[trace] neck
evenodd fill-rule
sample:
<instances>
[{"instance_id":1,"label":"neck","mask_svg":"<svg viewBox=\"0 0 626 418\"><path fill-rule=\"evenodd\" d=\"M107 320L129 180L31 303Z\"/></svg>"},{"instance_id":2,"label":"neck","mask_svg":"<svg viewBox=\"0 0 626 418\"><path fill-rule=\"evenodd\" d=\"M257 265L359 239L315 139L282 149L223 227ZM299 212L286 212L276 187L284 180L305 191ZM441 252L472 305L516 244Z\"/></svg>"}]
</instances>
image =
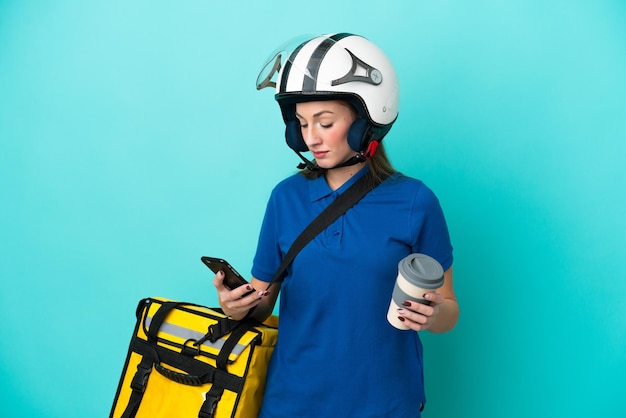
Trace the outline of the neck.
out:
<instances>
[{"instance_id":1,"label":"neck","mask_svg":"<svg viewBox=\"0 0 626 418\"><path fill-rule=\"evenodd\" d=\"M339 188L365 166L366 162L362 162L351 166L335 168L327 170L325 176L327 182L329 186L332 190L336 190Z\"/></svg>"}]
</instances>

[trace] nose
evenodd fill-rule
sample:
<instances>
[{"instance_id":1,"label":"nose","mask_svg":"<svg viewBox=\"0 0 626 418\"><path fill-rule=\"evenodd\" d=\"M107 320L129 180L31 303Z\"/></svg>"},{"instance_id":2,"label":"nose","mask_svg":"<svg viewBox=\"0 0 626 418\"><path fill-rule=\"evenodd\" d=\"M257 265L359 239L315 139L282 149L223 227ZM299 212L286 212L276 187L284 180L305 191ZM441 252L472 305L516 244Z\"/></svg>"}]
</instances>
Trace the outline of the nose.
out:
<instances>
[{"instance_id":1,"label":"nose","mask_svg":"<svg viewBox=\"0 0 626 418\"><path fill-rule=\"evenodd\" d=\"M308 148L310 148L315 145L321 143L321 138L318 134L317 130L315 129L313 124L310 124L306 127L301 127L301 131L303 139Z\"/></svg>"}]
</instances>

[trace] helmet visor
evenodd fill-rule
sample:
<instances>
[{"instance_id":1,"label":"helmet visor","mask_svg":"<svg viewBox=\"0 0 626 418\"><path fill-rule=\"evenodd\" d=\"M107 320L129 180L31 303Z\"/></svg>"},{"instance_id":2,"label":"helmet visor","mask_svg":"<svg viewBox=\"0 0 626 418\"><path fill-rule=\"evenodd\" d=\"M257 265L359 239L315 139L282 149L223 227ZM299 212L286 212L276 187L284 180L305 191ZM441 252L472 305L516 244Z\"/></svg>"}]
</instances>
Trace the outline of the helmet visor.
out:
<instances>
[{"instance_id":1,"label":"helmet visor","mask_svg":"<svg viewBox=\"0 0 626 418\"><path fill-rule=\"evenodd\" d=\"M310 35L301 35L295 37L284 43L277 48L269 55L257 77L256 84L257 91L265 88L276 88L280 71L283 68L293 52L304 43L315 36Z\"/></svg>"}]
</instances>

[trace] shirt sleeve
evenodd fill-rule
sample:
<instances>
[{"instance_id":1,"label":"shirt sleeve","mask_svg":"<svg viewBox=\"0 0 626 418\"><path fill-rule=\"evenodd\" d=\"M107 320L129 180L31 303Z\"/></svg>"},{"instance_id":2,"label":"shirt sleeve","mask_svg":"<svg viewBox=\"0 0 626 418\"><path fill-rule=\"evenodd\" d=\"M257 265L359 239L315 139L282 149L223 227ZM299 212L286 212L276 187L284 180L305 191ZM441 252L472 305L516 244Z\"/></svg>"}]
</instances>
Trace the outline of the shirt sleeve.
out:
<instances>
[{"instance_id":1,"label":"shirt sleeve","mask_svg":"<svg viewBox=\"0 0 626 418\"><path fill-rule=\"evenodd\" d=\"M278 228L276 202L276 191L274 190L271 195L267 205L259 236L256 252L253 261L251 275L261 281L270 282L273 276L276 272L282 261L282 253L279 247L278 234Z\"/></svg>"},{"instance_id":2,"label":"shirt sleeve","mask_svg":"<svg viewBox=\"0 0 626 418\"><path fill-rule=\"evenodd\" d=\"M415 213L414 222L419 222L421 225L415 225L413 230L418 231L413 251L431 256L439 262L445 271L452 266L453 260L453 249L445 217L439 201L435 194L426 185L422 184L417 193L415 203L416 207L413 213Z\"/></svg>"}]
</instances>

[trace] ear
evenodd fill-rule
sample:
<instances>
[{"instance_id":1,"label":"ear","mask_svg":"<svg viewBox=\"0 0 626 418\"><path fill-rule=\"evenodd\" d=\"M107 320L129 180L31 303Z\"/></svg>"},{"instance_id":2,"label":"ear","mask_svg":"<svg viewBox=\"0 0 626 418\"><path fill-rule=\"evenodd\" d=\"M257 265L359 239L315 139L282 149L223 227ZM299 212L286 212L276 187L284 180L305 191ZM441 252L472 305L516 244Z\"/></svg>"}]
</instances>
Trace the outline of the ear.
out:
<instances>
[{"instance_id":1,"label":"ear","mask_svg":"<svg viewBox=\"0 0 626 418\"><path fill-rule=\"evenodd\" d=\"M361 152L365 146L365 138L369 130L369 124L366 118L361 117L354 120L349 129L348 134L348 143L351 149L357 152Z\"/></svg>"},{"instance_id":2,"label":"ear","mask_svg":"<svg viewBox=\"0 0 626 418\"><path fill-rule=\"evenodd\" d=\"M285 135L286 141L289 147L295 151L300 152L304 152L309 150L305 143L301 133L300 126L297 120L290 120L286 122Z\"/></svg>"}]
</instances>

